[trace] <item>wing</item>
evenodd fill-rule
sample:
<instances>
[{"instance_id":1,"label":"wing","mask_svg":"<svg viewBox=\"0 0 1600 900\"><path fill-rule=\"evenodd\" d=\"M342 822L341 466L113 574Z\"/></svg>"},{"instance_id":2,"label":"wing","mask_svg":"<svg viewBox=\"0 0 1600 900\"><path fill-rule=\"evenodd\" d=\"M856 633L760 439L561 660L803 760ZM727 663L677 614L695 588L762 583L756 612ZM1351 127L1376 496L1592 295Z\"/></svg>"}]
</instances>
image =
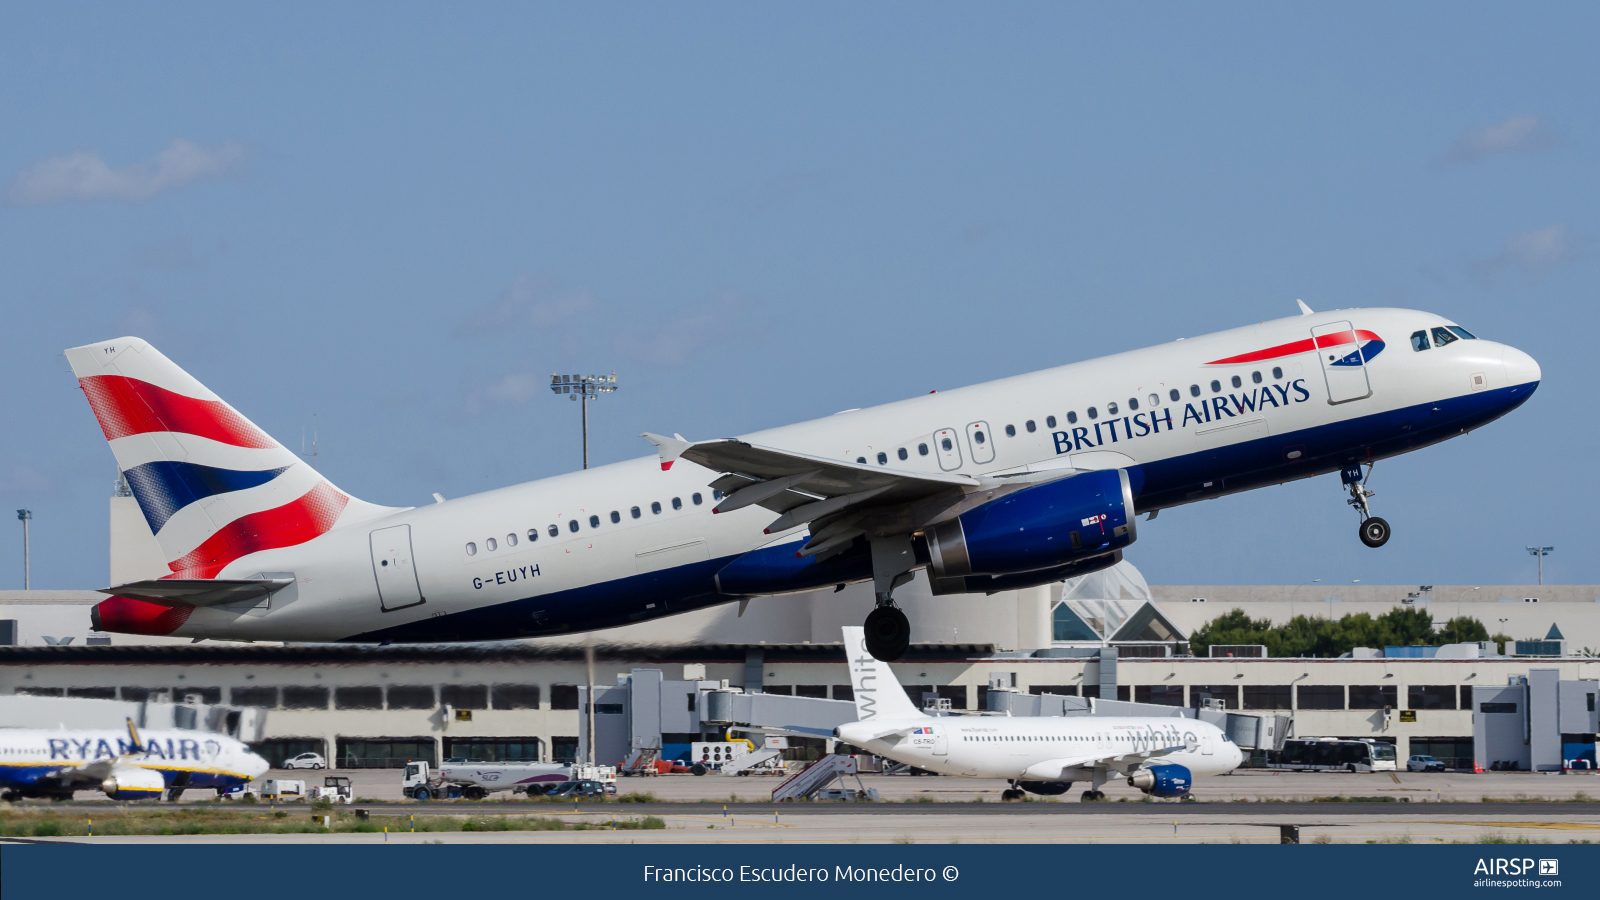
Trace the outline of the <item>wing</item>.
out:
<instances>
[{"instance_id":1,"label":"wing","mask_svg":"<svg viewBox=\"0 0 1600 900\"><path fill-rule=\"evenodd\" d=\"M909 472L792 452L731 439L696 442L645 434L659 449L664 469L680 458L723 474L709 484L726 495L712 512L722 513L756 505L781 515L765 529L770 535L824 519L834 524L867 509L903 507L944 494L956 499L982 486L978 479L964 475ZM813 537L805 552L819 554L856 538L863 530L847 527L828 534L813 526Z\"/></svg>"},{"instance_id":2,"label":"wing","mask_svg":"<svg viewBox=\"0 0 1600 900\"><path fill-rule=\"evenodd\" d=\"M1124 773L1144 763L1154 756L1187 749L1187 745L1181 744L1128 753L1116 752L1059 758L1036 763L1026 770L1027 777L1050 781L1062 780L1062 773L1071 768L1103 766Z\"/></svg>"},{"instance_id":3,"label":"wing","mask_svg":"<svg viewBox=\"0 0 1600 900\"><path fill-rule=\"evenodd\" d=\"M101 593L150 601L170 606L177 605L200 607L220 606L250 600L259 601L293 583L294 579L281 578L277 579L158 579L135 582L99 590Z\"/></svg>"}]
</instances>

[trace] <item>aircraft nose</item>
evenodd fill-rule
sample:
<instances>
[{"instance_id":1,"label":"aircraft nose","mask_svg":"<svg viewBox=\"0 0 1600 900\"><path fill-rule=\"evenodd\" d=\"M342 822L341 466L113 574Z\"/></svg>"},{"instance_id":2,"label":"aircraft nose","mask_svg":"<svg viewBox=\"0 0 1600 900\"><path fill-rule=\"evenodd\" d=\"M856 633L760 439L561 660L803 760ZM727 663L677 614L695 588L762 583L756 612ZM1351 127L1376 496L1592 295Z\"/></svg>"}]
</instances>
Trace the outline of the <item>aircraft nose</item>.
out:
<instances>
[{"instance_id":1,"label":"aircraft nose","mask_svg":"<svg viewBox=\"0 0 1600 900\"><path fill-rule=\"evenodd\" d=\"M259 755L251 752L247 761L246 773L252 779L256 778L264 774L270 770L270 763Z\"/></svg>"},{"instance_id":2,"label":"aircraft nose","mask_svg":"<svg viewBox=\"0 0 1600 900\"><path fill-rule=\"evenodd\" d=\"M1536 384L1541 380L1542 374L1539 364L1528 354L1515 348L1507 346L1503 351L1502 360L1509 385L1515 386L1530 384Z\"/></svg>"}]
</instances>

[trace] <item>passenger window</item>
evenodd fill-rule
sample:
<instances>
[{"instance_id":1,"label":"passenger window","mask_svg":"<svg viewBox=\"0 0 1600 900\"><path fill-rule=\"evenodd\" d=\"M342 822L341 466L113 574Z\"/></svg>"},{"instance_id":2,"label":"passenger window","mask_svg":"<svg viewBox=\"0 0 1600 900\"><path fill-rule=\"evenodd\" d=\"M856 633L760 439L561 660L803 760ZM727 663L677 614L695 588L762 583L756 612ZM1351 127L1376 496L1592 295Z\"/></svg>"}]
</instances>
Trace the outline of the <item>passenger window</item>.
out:
<instances>
[{"instance_id":1,"label":"passenger window","mask_svg":"<svg viewBox=\"0 0 1600 900\"><path fill-rule=\"evenodd\" d=\"M1128 401L1128 408L1132 411L1138 410L1139 406L1139 402L1137 398L1130 398Z\"/></svg>"},{"instance_id":2,"label":"passenger window","mask_svg":"<svg viewBox=\"0 0 1600 900\"><path fill-rule=\"evenodd\" d=\"M574 533L578 532L579 528L578 520L574 519L569 521L568 526L569 532Z\"/></svg>"},{"instance_id":3,"label":"passenger window","mask_svg":"<svg viewBox=\"0 0 1600 900\"><path fill-rule=\"evenodd\" d=\"M1190 392L1191 396L1195 397L1199 397L1201 394L1201 390L1198 384L1192 384L1190 388Z\"/></svg>"},{"instance_id":4,"label":"passenger window","mask_svg":"<svg viewBox=\"0 0 1600 900\"><path fill-rule=\"evenodd\" d=\"M713 498L719 501L724 498L725 495L718 489L713 489Z\"/></svg>"},{"instance_id":5,"label":"passenger window","mask_svg":"<svg viewBox=\"0 0 1600 900\"><path fill-rule=\"evenodd\" d=\"M866 457L857 457L856 463L864 465L866 464Z\"/></svg>"},{"instance_id":6,"label":"passenger window","mask_svg":"<svg viewBox=\"0 0 1600 900\"><path fill-rule=\"evenodd\" d=\"M671 502L674 510L681 510L683 506L681 498L674 497Z\"/></svg>"},{"instance_id":7,"label":"passenger window","mask_svg":"<svg viewBox=\"0 0 1600 900\"><path fill-rule=\"evenodd\" d=\"M1458 326L1452 326L1448 326L1449 330L1460 338L1468 340L1476 339L1475 335Z\"/></svg>"},{"instance_id":8,"label":"passenger window","mask_svg":"<svg viewBox=\"0 0 1600 900\"><path fill-rule=\"evenodd\" d=\"M1252 374L1252 382L1258 384L1262 383L1263 379L1262 374L1258 371L1253 371Z\"/></svg>"},{"instance_id":9,"label":"passenger window","mask_svg":"<svg viewBox=\"0 0 1600 900\"><path fill-rule=\"evenodd\" d=\"M1005 427L1006 436L1011 437L1016 437L1016 430L1014 425L1007 424Z\"/></svg>"},{"instance_id":10,"label":"passenger window","mask_svg":"<svg viewBox=\"0 0 1600 900\"><path fill-rule=\"evenodd\" d=\"M651 502L651 510L653 514L660 514L662 510L661 502Z\"/></svg>"},{"instance_id":11,"label":"passenger window","mask_svg":"<svg viewBox=\"0 0 1600 900\"><path fill-rule=\"evenodd\" d=\"M1075 411L1069 411L1066 417L1069 424L1075 424L1078 419L1077 415Z\"/></svg>"},{"instance_id":12,"label":"passenger window","mask_svg":"<svg viewBox=\"0 0 1600 900\"><path fill-rule=\"evenodd\" d=\"M942 439L941 444L943 450L948 452L954 448L950 438L947 437Z\"/></svg>"},{"instance_id":13,"label":"passenger window","mask_svg":"<svg viewBox=\"0 0 1600 900\"><path fill-rule=\"evenodd\" d=\"M538 528L528 529L527 538L530 543L538 541L539 533Z\"/></svg>"},{"instance_id":14,"label":"passenger window","mask_svg":"<svg viewBox=\"0 0 1600 900\"><path fill-rule=\"evenodd\" d=\"M551 537L557 537L559 534L559 529L557 525L553 524L548 527L548 532Z\"/></svg>"},{"instance_id":15,"label":"passenger window","mask_svg":"<svg viewBox=\"0 0 1600 900\"><path fill-rule=\"evenodd\" d=\"M600 519L598 515L591 515L589 519L590 528L598 528L600 524Z\"/></svg>"},{"instance_id":16,"label":"passenger window","mask_svg":"<svg viewBox=\"0 0 1600 900\"><path fill-rule=\"evenodd\" d=\"M1242 387L1242 381L1240 376L1236 375L1231 377L1231 383L1233 387L1238 388Z\"/></svg>"},{"instance_id":17,"label":"passenger window","mask_svg":"<svg viewBox=\"0 0 1600 900\"><path fill-rule=\"evenodd\" d=\"M1281 380L1283 377L1283 372L1281 367L1274 367L1272 371L1274 380Z\"/></svg>"},{"instance_id":18,"label":"passenger window","mask_svg":"<svg viewBox=\"0 0 1600 900\"><path fill-rule=\"evenodd\" d=\"M1440 347L1459 339L1454 335L1447 328L1441 327L1436 327L1432 329L1432 335L1435 346Z\"/></svg>"},{"instance_id":19,"label":"passenger window","mask_svg":"<svg viewBox=\"0 0 1600 900\"><path fill-rule=\"evenodd\" d=\"M1411 334L1411 341L1414 351L1424 351L1430 349L1430 346L1426 330L1420 330Z\"/></svg>"},{"instance_id":20,"label":"passenger window","mask_svg":"<svg viewBox=\"0 0 1600 900\"><path fill-rule=\"evenodd\" d=\"M887 454L880 451L877 455L877 460L880 465L883 465L887 463Z\"/></svg>"},{"instance_id":21,"label":"passenger window","mask_svg":"<svg viewBox=\"0 0 1600 900\"><path fill-rule=\"evenodd\" d=\"M1046 420L1046 424L1048 428L1054 429L1056 427L1057 423L1056 417L1052 416L1048 416Z\"/></svg>"},{"instance_id":22,"label":"passenger window","mask_svg":"<svg viewBox=\"0 0 1600 900\"><path fill-rule=\"evenodd\" d=\"M1219 393L1221 390L1221 386L1220 382L1216 380L1212 380L1210 383L1210 386L1213 393Z\"/></svg>"},{"instance_id":23,"label":"passenger window","mask_svg":"<svg viewBox=\"0 0 1600 900\"><path fill-rule=\"evenodd\" d=\"M1092 420L1098 418L1098 410L1094 407L1089 407L1087 410L1088 417Z\"/></svg>"},{"instance_id":24,"label":"passenger window","mask_svg":"<svg viewBox=\"0 0 1600 900\"><path fill-rule=\"evenodd\" d=\"M485 543L486 549L490 551L496 550L498 545L494 538L488 538Z\"/></svg>"},{"instance_id":25,"label":"passenger window","mask_svg":"<svg viewBox=\"0 0 1600 900\"><path fill-rule=\"evenodd\" d=\"M609 517L612 524L619 524L621 517L619 512L614 510L610 512Z\"/></svg>"},{"instance_id":26,"label":"passenger window","mask_svg":"<svg viewBox=\"0 0 1600 900\"><path fill-rule=\"evenodd\" d=\"M973 436L976 443L981 445L985 443L985 433L981 430L973 431Z\"/></svg>"},{"instance_id":27,"label":"passenger window","mask_svg":"<svg viewBox=\"0 0 1600 900\"><path fill-rule=\"evenodd\" d=\"M1033 433L1036 431L1036 423L1032 420L1027 420L1025 423L1026 432Z\"/></svg>"},{"instance_id":28,"label":"passenger window","mask_svg":"<svg viewBox=\"0 0 1600 900\"><path fill-rule=\"evenodd\" d=\"M703 501L702 498L702 494L698 493L695 493L691 495L691 500L694 505L701 505Z\"/></svg>"},{"instance_id":29,"label":"passenger window","mask_svg":"<svg viewBox=\"0 0 1600 900\"><path fill-rule=\"evenodd\" d=\"M507 546L516 546L518 540L516 534L512 533L506 536L506 540Z\"/></svg>"},{"instance_id":30,"label":"passenger window","mask_svg":"<svg viewBox=\"0 0 1600 900\"><path fill-rule=\"evenodd\" d=\"M642 514L641 509L637 506L633 506L630 510L630 514L632 518L636 519L640 518Z\"/></svg>"},{"instance_id":31,"label":"passenger window","mask_svg":"<svg viewBox=\"0 0 1600 900\"><path fill-rule=\"evenodd\" d=\"M1153 393L1148 396L1148 402L1150 407L1154 408L1159 405L1159 394Z\"/></svg>"},{"instance_id":32,"label":"passenger window","mask_svg":"<svg viewBox=\"0 0 1600 900\"><path fill-rule=\"evenodd\" d=\"M1108 414L1114 416L1118 414L1118 405L1114 402L1108 403Z\"/></svg>"},{"instance_id":33,"label":"passenger window","mask_svg":"<svg viewBox=\"0 0 1600 900\"><path fill-rule=\"evenodd\" d=\"M908 459L908 452L904 447L897 449L897 455L899 459L903 461Z\"/></svg>"},{"instance_id":34,"label":"passenger window","mask_svg":"<svg viewBox=\"0 0 1600 900\"><path fill-rule=\"evenodd\" d=\"M1173 402L1178 402L1181 397L1180 391L1176 389L1171 389L1169 392L1169 399Z\"/></svg>"},{"instance_id":35,"label":"passenger window","mask_svg":"<svg viewBox=\"0 0 1600 900\"><path fill-rule=\"evenodd\" d=\"M469 556L475 555L477 551L477 545L473 542L468 542L465 546L466 551Z\"/></svg>"},{"instance_id":36,"label":"passenger window","mask_svg":"<svg viewBox=\"0 0 1600 900\"><path fill-rule=\"evenodd\" d=\"M926 443L919 443L918 448L919 455L924 456L928 455L929 449Z\"/></svg>"}]
</instances>

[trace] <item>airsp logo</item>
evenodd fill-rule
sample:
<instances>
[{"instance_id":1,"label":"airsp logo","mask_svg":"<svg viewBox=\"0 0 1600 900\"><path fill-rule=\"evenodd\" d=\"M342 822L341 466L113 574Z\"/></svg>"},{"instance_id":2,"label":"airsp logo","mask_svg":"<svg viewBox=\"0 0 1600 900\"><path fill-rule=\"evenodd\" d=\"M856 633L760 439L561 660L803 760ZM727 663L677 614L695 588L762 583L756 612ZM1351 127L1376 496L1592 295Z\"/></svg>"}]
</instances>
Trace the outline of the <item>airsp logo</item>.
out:
<instances>
[{"instance_id":1,"label":"airsp logo","mask_svg":"<svg viewBox=\"0 0 1600 900\"><path fill-rule=\"evenodd\" d=\"M1559 862L1555 859L1541 859L1538 861L1539 873L1542 876L1554 876L1559 875Z\"/></svg>"}]
</instances>

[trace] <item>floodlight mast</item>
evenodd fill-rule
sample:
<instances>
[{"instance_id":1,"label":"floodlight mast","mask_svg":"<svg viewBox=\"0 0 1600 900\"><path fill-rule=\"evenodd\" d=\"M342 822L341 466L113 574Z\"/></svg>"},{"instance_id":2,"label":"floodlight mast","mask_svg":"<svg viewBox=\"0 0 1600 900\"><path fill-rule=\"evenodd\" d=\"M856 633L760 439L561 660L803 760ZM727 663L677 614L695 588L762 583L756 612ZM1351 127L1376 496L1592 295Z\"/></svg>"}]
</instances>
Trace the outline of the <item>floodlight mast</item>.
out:
<instances>
[{"instance_id":1,"label":"floodlight mast","mask_svg":"<svg viewBox=\"0 0 1600 900\"><path fill-rule=\"evenodd\" d=\"M1538 557L1538 584L1542 586L1543 582L1542 573L1542 566L1543 558L1555 549L1553 546L1543 546L1541 547L1527 547L1525 548L1529 554Z\"/></svg>"},{"instance_id":2,"label":"floodlight mast","mask_svg":"<svg viewBox=\"0 0 1600 900\"><path fill-rule=\"evenodd\" d=\"M581 401L582 412L581 418L583 457L583 468L588 469L588 447L587 404L602 394L615 392L618 388L616 371L607 376L599 375L564 375L552 374L551 389L555 395L568 395L570 400Z\"/></svg>"}]
</instances>

